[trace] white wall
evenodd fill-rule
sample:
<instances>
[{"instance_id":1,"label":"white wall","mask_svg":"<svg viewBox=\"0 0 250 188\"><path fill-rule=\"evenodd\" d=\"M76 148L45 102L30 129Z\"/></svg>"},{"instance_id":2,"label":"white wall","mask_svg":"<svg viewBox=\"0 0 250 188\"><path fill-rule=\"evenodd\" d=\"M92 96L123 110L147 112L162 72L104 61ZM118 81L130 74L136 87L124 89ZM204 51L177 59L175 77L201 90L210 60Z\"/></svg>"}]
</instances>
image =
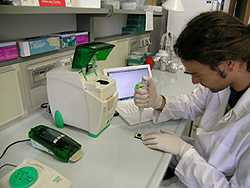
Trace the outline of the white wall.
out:
<instances>
[{"instance_id":1,"label":"white wall","mask_svg":"<svg viewBox=\"0 0 250 188\"><path fill-rule=\"evenodd\" d=\"M108 18L106 17L95 17L94 20L94 29L95 27L94 34L94 38L99 38L114 35L121 34L122 30L122 27L126 27L127 23L127 15L125 14L115 14Z\"/></svg>"},{"instance_id":2,"label":"white wall","mask_svg":"<svg viewBox=\"0 0 250 188\"><path fill-rule=\"evenodd\" d=\"M194 17L202 12L215 10L216 6L215 2L214 4L210 3L207 3L207 0L182 0L185 10L185 12L177 12L169 11L169 16L168 20L167 31L177 35L178 36L185 27L188 22Z\"/></svg>"},{"instance_id":3,"label":"white wall","mask_svg":"<svg viewBox=\"0 0 250 188\"><path fill-rule=\"evenodd\" d=\"M71 14L69 15L65 14L62 15L58 14L54 15L54 14L47 15L45 14L39 15L33 14L35 15L1 15L0 18L1 27L0 32L0 41L9 41L24 38L46 35L50 33L53 33L65 31L72 31L76 30L76 15Z\"/></svg>"}]
</instances>

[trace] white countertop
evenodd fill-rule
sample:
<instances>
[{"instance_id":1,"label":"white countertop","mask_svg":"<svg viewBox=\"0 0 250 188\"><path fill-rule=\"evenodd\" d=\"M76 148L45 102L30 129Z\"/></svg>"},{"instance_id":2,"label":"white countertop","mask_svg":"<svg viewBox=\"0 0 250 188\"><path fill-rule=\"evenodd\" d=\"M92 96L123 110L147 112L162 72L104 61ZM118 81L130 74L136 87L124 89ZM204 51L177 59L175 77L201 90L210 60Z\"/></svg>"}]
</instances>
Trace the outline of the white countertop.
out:
<instances>
[{"instance_id":1,"label":"white countertop","mask_svg":"<svg viewBox=\"0 0 250 188\"><path fill-rule=\"evenodd\" d=\"M27 157L34 159L52 168L60 173L72 182L72 188L85 187L91 188L98 187L116 188L149 187L157 187L159 184L166 170L171 158L170 154L155 150L151 150L142 144L141 140L134 138L134 134L139 130L136 126L129 126L124 120L119 117L114 117L109 127L97 138L93 138L89 137L87 132L82 131L69 127L62 129L56 128L50 115L46 113L43 108L41 111L5 129L0 132L0 151L2 152L7 146L15 141L28 138L28 133L31 128L41 124L51 127L62 132L76 140L82 145L82 149L84 153L83 157L75 163L63 163L51 155L33 148L30 142L19 143L13 146L9 149L1 160L0 166L6 163L19 165ZM191 80L190 76L184 74L180 71L174 74L155 70L153 70L153 76L159 92L167 96L174 95L178 95L191 92L195 86L191 84ZM179 135L181 135L186 124L186 120L179 120L177 121L170 121L155 125L151 121L142 124L142 133L147 133L164 129L172 131ZM7 166L0 170L0 179L14 168ZM168 84L164 87L158 85L163 82Z\"/></svg>"}]
</instances>

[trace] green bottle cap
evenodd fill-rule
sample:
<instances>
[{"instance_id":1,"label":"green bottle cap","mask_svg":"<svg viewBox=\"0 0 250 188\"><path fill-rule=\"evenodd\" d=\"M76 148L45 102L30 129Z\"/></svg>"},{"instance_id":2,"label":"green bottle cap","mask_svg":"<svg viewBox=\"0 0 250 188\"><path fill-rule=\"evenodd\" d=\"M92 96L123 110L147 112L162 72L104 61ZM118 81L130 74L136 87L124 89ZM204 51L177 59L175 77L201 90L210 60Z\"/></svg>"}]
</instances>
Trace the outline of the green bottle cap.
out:
<instances>
[{"instance_id":1,"label":"green bottle cap","mask_svg":"<svg viewBox=\"0 0 250 188\"><path fill-rule=\"evenodd\" d=\"M26 188L34 184L36 181L38 177L38 173L36 169L34 167L28 166L26 167L25 167L15 170L15 172L10 176L9 181L10 184L12 188Z\"/></svg>"}]
</instances>

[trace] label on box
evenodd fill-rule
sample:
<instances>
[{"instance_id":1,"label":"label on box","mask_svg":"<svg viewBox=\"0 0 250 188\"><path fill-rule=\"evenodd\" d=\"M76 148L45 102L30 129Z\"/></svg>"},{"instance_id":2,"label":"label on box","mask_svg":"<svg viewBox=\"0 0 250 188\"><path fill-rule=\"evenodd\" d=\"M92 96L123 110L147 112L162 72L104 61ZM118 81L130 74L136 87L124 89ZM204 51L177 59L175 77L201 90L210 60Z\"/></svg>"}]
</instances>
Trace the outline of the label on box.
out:
<instances>
[{"instance_id":1,"label":"label on box","mask_svg":"<svg viewBox=\"0 0 250 188\"><path fill-rule=\"evenodd\" d=\"M9 46L8 43L6 43L7 45L0 44L0 62L2 61L11 60L9 59L14 59L18 58L18 53L17 49L16 44L14 41L13 43L9 43Z\"/></svg>"},{"instance_id":2,"label":"label on box","mask_svg":"<svg viewBox=\"0 0 250 188\"><path fill-rule=\"evenodd\" d=\"M59 37L52 37L48 38L42 38L34 39L26 41L21 41L19 42L20 52L20 56L23 57L29 56L32 55L46 52L55 50L60 49L60 42Z\"/></svg>"},{"instance_id":3,"label":"label on box","mask_svg":"<svg viewBox=\"0 0 250 188\"><path fill-rule=\"evenodd\" d=\"M88 39L88 32L80 32L69 31L60 33L56 34L58 33L52 34L49 35L51 36L55 36L60 37L61 45L62 48L64 48L76 45L87 43L89 42Z\"/></svg>"},{"instance_id":4,"label":"label on box","mask_svg":"<svg viewBox=\"0 0 250 188\"><path fill-rule=\"evenodd\" d=\"M40 6L52 6L65 7L66 5L65 0L39 0Z\"/></svg>"},{"instance_id":5,"label":"label on box","mask_svg":"<svg viewBox=\"0 0 250 188\"><path fill-rule=\"evenodd\" d=\"M60 49L60 45L59 38L57 37L53 37L55 38L40 39L42 40L29 41L30 55L31 53L31 55L45 52L54 50L59 49Z\"/></svg>"},{"instance_id":6,"label":"label on box","mask_svg":"<svg viewBox=\"0 0 250 188\"><path fill-rule=\"evenodd\" d=\"M21 5L24 6L39 6L39 1L37 0L21 0Z\"/></svg>"},{"instance_id":7,"label":"label on box","mask_svg":"<svg viewBox=\"0 0 250 188\"><path fill-rule=\"evenodd\" d=\"M74 36L70 36L66 37L61 37L62 46L63 48L72 46L76 45L76 37Z\"/></svg>"},{"instance_id":8,"label":"label on box","mask_svg":"<svg viewBox=\"0 0 250 188\"><path fill-rule=\"evenodd\" d=\"M88 32L83 32L85 33L76 33L76 45L87 43L89 42L88 39Z\"/></svg>"}]
</instances>

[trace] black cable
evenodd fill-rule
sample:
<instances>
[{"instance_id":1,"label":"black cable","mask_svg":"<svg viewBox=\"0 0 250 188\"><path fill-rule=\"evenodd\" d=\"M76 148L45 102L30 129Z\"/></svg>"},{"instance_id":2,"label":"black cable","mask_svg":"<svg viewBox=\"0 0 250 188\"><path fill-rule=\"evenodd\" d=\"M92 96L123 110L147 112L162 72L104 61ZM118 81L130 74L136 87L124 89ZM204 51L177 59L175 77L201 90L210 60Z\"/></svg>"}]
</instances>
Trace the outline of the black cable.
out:
<instances>
[{"instance_id":1,"label":"black cable","mask_svg":"<svg viewBox=\"0 0 250 188\"><path fill-rule=\"evenodd\" d=\"M50 115L51 111L50 106L48 102L44 103L42 103L41 106L41 108L46 108L47 113L49 113Z\"/></svg>"},{"instance_id":2,"label":"black cable","mask_svg":"<svg viewBox=\"0 0 250 188\"><path fill-rule=\"evenodd\" d=\"M1 166L0 165L0 169L4 167L4 166L8 166L17 167L17 165L9 164L5 164Z\"/></svg>"},{"instance_id":3,"label":"black cable","mask_svg":"<svg viewBox=\"0 0 250 188\"><path fill-rule=\"evenodd\" d=\"M41 108L48 108L46 107L50 104L47 102L46 103L42 103L41 106Z\"/></svg>"},{"instance_id":4,"label":"black cable","mask_svg":"<svg viewBox=\"0 0 250 188\"><path fill-rule=\"evenodd\" d=\"M191 137L193 127L194 121L191 121L190 124L189 130L188 137Z\"/></svg>"},{"instance_id":5,"label":"black cable","mask_svg":"<svg viewBox=\"0 0 250 188\"><path fill-rule=\"evenodd\" d=\"M30 141L32 139L26 139L24 140L20 140L13 143L6 147L6 148L0 157L0 159L3 157L6 152L12 145L22 142Z\"/></svg>"}]
</instances>

